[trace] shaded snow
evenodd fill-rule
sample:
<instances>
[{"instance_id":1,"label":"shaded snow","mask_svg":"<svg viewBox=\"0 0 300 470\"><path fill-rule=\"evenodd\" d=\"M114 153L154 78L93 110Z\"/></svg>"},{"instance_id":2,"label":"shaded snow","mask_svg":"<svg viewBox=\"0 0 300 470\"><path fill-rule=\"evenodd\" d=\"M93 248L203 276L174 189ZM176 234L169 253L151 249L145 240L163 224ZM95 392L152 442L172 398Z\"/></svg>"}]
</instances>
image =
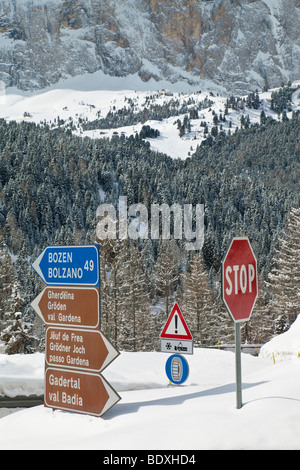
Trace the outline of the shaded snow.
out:
<instances>
[{"instance_id":1,"label":"shaded snow","mask_svg":"<svg viewBox=\"0 0 300 470\"><path fill-rule=\"evenodd\" d=\"M235 404L235 353L218 350L194 348L194 356L186 356L191 371L187 380L182 386L169 386L164 367L169 355L157 352L134 353L124 352L102 373L121 396L121 400L101 418L56 410L40 406L16 412L0 419L0 449L116 449L120 450L179 449L300 449L300 359L297 353L300 342L300 321L299 317L288 332L272 340L264 346L259 357L242 354L242 390L243 406L238 411ZM0 356L0 390L11 390L11 395L17 392L21 383L23 394L28 383L28 393L33 393L33 383L36 382L36 391L40 392L43 379L43 355L36 354L29 356ZM287 351L275 365L269 355L273 351L277 358L282 350Z\"/></svg>"},{"instance_id":2,"label":"shaded snow","mask_svg":"<svg viewBox=\"0 0 300 470\"><path fill-rule=\"evenodd\" d=\"M273 353L274 355L275 361L280 361L288 359L292 359L300 355L300 316L298 316L297 320L292 324L289 330L282 334L275 337L261 348L260 355L263 358L269 359L273 358Z\"/></svg>"}]
</instances>

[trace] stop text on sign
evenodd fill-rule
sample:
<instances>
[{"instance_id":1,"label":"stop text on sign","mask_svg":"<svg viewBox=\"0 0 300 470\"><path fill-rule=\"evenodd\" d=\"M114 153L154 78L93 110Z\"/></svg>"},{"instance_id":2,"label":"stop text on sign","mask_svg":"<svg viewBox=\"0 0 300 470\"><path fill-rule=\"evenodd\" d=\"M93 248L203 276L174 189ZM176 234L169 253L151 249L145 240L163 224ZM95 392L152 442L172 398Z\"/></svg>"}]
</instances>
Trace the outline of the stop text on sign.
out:
<instances>
[{"instance_id":1,"label":"stop text on sign","mask_svg":"<svg viewBox=\"0 0 300 470\"><path fill-rule=\"evenodd\" d=\"M244 237L242 238L234 238L230 245L222 263L222 295L223 301L232 319L236 322L249 320L258 294L257 277L257 262L248 238Z\"/></svg>"},{"instance_id":2,"label":"stop text on sign","mask_svg":"<svg viewBox=\"0 0 300 470\"><path fill-rule=\"evenodd\" d=\"M248 291L251 294L253 287L253 282L255 279L255 268L253 264L249 264L247 267L243 264L242 266L237 265L231 266L227 266L225 272L225 277L228 285L225 289L227 295L231 295L234 291L235 296L241 292L244 294Z\"/></svg>"}]
</instances>

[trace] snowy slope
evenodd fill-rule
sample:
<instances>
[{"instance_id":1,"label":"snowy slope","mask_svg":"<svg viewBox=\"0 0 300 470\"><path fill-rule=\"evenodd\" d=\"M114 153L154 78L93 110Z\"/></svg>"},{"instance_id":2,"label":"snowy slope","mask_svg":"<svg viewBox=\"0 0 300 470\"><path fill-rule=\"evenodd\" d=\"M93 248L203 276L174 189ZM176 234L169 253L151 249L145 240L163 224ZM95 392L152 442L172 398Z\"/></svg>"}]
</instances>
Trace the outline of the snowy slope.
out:
<instances>
[{"instance_id":1,"label":"snowy slope","mask_svg":"<svg viewBox=\"0 0 300 470\"><path fill-rule=\"evenodd\" d=\"M72 119L76 127L74 134L96 138L110 138L116 133L129 136L141 131L142 123L118 128L89 130L83 132L80 120L94 121L99 115L103 119L111 109L118 110L127 107L129 98L134 104L136 112L143 109L146 98L150 94L154 96L153 103L158 106L173 100L178 100L181 104L191 98L197 103L201 103L206 99L214 102L211 106L199 111L199 118L191 120L191 132L180 138L176 123L179 118L183 122L184 115L174 116L158 121L151 120L143 123L160 131L160 136L155 139L148 139L153 150L165 153L173 158L185 159L195 151L197 146L206 137L201 122L206 122L210 133L213 124L213 114L224 114L225 104L228 97L220 95L220 90L211 88L211 83L207 83L202 90L181 84L173 85L167 82L142 82L137 74L124 78L108 78L101 72L60 81L58 86L48 88L38 92L22 92L14 88L8 88L1 97L0 117L9 120L23 121L39 123L50 123L55 126L58 117L67 123ZM270 98L273 90L259 94L261 104L258 110L246 108L234 110L230 109L225 123L222 123L223 131L228 132L231 125L231 131L240 126L240 117L249 115L251 125L259 121L262 109L268 115L277 120L277 114L270 109ZM292 110L299 110L299 93L294 92ZM162 89L169 90L169 94L163 93Z\"/></svg>"},{"instance_id":2,"label":"snowy slope","mask_svg":"<svg viewBox=\"0 0 300 470\"><path fill-rule=\"evenodd\" d=\"M238 410L235 405L235 354L219 350L195 349L193 356L186 356L190 367L190 375L182 386L169 386L164 367L169 355L157 352L141 353L123 353L102 373L120 395L122 399L101 418L54 410L40 406L15 412L0 419L0 449L107 449L129 450L172 449L176 450L223 449L300 449L300 359L297 353L296 339L300 351L300 316L288 332L264 345L264 353L259 357L242 354L242 387L243 407ZM36 382L36 391L40 393L43 376L43 355L35 354L31 356L0 356L0 391L10 391L12 395L19 392L19 385L23 383L22 393L26 392L26 382L28 387L28 393L33 393L33 383ZM282 349L291 353L283 360L277 361ZM276 363L268 356L267 351L274 353Z\"/></svg>"}]
</instances>

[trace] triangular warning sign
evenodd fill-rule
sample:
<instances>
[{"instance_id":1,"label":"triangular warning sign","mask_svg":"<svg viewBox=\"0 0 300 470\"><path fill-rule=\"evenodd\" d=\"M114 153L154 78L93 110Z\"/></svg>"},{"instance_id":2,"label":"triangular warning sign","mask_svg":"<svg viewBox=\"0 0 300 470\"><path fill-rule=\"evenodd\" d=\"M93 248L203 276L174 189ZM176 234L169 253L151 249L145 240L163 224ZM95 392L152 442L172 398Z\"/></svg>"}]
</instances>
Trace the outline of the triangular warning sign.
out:
<instances>
[{"instance_id":1,"label":"triangular warning sign","mask_svg":"<svg viewBox=\"0 0 300 470\"><path fill-rule=\"evenodd\" d=\"M188 340L192 340L192 336L188 328L183 316L177 303L176 302L159 337L161 338L175 339Z\"/></svg>"}]
</instances>

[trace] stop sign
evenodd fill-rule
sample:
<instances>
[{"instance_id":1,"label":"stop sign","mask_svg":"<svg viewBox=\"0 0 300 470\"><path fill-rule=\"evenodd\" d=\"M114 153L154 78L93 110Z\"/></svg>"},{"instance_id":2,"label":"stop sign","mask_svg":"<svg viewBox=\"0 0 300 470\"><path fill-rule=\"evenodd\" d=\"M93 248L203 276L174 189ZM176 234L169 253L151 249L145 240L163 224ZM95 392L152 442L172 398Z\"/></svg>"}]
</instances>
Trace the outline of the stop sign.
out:
<instances>
[{"instance_id":1,"label":"stop sign","mask_svg":"<svg viewBox=\"0 0 300 470\"><path fill-rule=\"evenodd\" d=\"M234 238L231 243L226 255L222 263L222 294L223 300L234 322L249 321L258 293L257 282L257 263L248 238Z\"/></svg>"}]
</instances>

